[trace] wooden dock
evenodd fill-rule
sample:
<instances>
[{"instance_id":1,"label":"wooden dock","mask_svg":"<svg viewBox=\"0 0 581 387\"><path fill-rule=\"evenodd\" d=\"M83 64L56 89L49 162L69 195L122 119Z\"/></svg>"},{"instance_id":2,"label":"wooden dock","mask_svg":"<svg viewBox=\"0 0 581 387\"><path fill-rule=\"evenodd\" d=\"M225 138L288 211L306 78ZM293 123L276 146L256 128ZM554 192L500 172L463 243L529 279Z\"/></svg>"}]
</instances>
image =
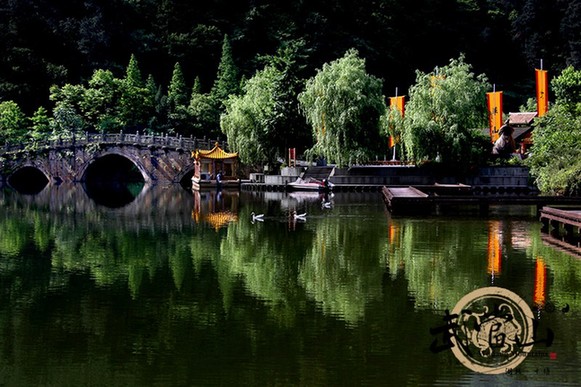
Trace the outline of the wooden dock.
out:
<instances>
[{"instance_id":1,"label":"wooden dock","mask_svg":"<svg viewBox=\"0 0 581 387\"><path fill-rule=\"evenodd\" d=\"M581 207L563 207L557 208L548 206L542 208L540 212L540 220L542 224L542 239L544 243L564 252L576 257L581 257L581 238L580 234L581 226Z\"/></svg>"},{"instance_id":2,"label":"wooden dock","mask_svg":"<svg viewBox=\"0 0 581 387\"><path fill-rule=\"evenodd\" d=\"M565 208L543 207L540 212L540 219L543 224L543 230L550 231L550 228L561 229L561 228L570 233L577 229L577 233L581 228L581 208Z\"/></svg>"},{"instance_id":3,"label":"wooden dock","mask_svg":"<svg viewBox=\"0 0 581 387\"><path fill-rule=\"evenodd\" d=\"M579 242L575 243L568 242L563 238L558 238L548 234L544 233L540 235L544 244L558 250L570 255L576 258L581 258L581 245Z\"/></svg>"},{"instance_id":4,"label":"wooden dock","mask_svg":"<svg viewBox=\"0 0 581 387\"><path fill-rule=\"evenodd\" d=\"M444 190L440 187L439 192L429 192L429 187L416 188L411 186L406 188L396 187L382 187L382 195L386 206L392 213L401 214L431 213L443 208L450 209L455 209L471 207L476 209L480 212L486 212L491 205L526 205L535 206L540 210L543 206L568 205L575 205L581 207L581 197L542 196L536 195L476 195L469 191L458 193L458 189L451 186ZM581 211L579 211L578 222L581 227ZM573 213L568 213L569 218L573 217Z\"/></svg>"}]
</instances>

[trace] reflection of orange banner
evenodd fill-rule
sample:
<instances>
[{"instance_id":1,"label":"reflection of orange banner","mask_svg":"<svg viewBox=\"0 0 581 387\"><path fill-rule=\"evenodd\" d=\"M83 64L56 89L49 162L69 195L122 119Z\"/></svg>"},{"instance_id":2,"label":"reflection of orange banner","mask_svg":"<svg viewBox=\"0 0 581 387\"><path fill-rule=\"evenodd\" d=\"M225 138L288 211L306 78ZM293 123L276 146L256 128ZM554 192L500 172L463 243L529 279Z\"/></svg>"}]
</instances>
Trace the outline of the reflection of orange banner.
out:
<instances>
[{"instance_id":1,"label":"reflection of orange banner","mask_svg":"<svg viewBox=\"0 0 581 387\"><path fill-rule=\"evenodd\" d=\"M537 111L539 118L545 115L548 109L548 79L546 70L535 69L536 81L536 87L537 107Z\"/></svg>"},{"instance_id":2,"label":"reflection of orange banner","mask_svg":"<svg viewBox=\"0 0 581 387\"><path fill-rule=\"evenodd\" d=\"M534 295L534 304L537 306L544 306L546 300L546 296L545 292L546 288L546 266L542 257L538 257L535 262L535 272Z\"/></svg>"},{"instance_id":3,"label":"reflection of orange banner","mask_svg":"<svg viewBox=\"0 0 581 387\"><path fill-rule=\"evenodd\" d=\"M500 226L500 222L491 222L489 227L488 242L487 254L488 262L488 274L495 276L501 274L502 248L501 243Z\"/></svg>"},{"instance_id":4,"label":"reflection of orange banner","mask_svg":"<svg viewBox=\"0 0 581 387\"><path fill-rule=\"evenodd\" d=\"M503 111L502 107L503 99L503 91L493 92L486 93L489 118L490 137L493 144L499 137L499 131L503 123L502 119Z\"/></svg>"},{"instance_id":5,"label":"reflection of orange banner","mask_svg":"<svg viewBox=\"0 0 581 387\"><path fill-rule=\"evenodd\" d=\"M388 228L388 242L390 245L395 242L394 241L396 236L397 228L395 225L391 224L390 224Z\"/></svg>"}]
</instances>

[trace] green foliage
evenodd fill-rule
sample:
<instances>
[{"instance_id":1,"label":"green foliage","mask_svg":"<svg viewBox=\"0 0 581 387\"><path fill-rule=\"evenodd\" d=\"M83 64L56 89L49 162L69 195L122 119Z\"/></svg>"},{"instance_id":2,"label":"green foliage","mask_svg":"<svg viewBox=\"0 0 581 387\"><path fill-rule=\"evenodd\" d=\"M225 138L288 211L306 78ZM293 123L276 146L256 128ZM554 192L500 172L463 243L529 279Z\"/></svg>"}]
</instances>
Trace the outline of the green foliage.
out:
<instances>
[{"instance_id":1,"label":"green foliage","mask_svg":"<svg viewBox=\"0 0 581 387\"><path fill-rule=\"evenodd\" d=\"M107 70L96 70L89 82L89 86L85 92L84 100L81 107L81 113L85 118L90 128L95 128L100 132L112 132L119 131L123 126L121 118L119 114L119 103L121 92L121 81L115 77L111 71Z\"/></svg>"},{"instance_id":2,"label":"green foliage","mask_svg":"<svg viewBox=\"0 0 581 387\"><path fill-rule=\"evenodd\" d=\"M188 108L188 112L191 118L191 134L198 136L206 135L207 136L212 136L217 134L219 128L220 112L216 105L215 101L211 94L202 93L199 78L196 78L192 91Z\"/></svg>"},{"instance_id":3,"label":"green foliage","mask_svg":"<svg viewBox=\"0 0 581 387\"><path fill-rule=\"evenodd\" d=\"M189 115L187 110L188 102L188 97L187 88L183 72L179 62L175 64L168 90L167 99L168 117L168 121L170 125L170 130L176 130L179 132L186 129L189 122Z\"/></svg>"},{"instance_id":4,"label":"green foliage","mask_svg":"<svg viewBox=\"0 0 581 387\"><path fill-rule=\"evenodd\" d=\"M488 152L486 139L481 135L478 129L487 126L487 116L485 95L489 85L484 75L475 76L471 71L471 66L464 62L464 56L451 60L449 64L430 73L417 72L416 84L411 87L409 93L410 97L406 109L403 134L402 138L407 159L418 163L430 160L438 160L447 165L467 165L480 163Z\"/></svg>"},{"instance_id":5,"label":"green foliage","mask_svg":"<svg viewBox=\"0 0 581 387\"><path fill-rule=\"evenodd\" d=\"M227 100L230 95L239 93L239 79L238 75L239 71L234 61L231 45L227 35L225 35L223 40L222 49L222 53L220 63L219 63L217 76L211 93L212 96L220 105Z\"/></svg>"},{"instance_id":6,"label":"green foliage","mask_svg":"<svg viewBox=\"0 0 581 387\"><path fill-rule=\"evenodd\" d=\"M344 166L351 162L364 162L369 160L378 153L382 142L380 136L379 119L386 109L381 92L382 86L382 81L367 73L365 69L365 61L359 57L357 50L349 50L344 57L325 65L314 77L308 80L304 91L299 96L300 106L312 130L314 145L308 152L311 156L323 156L329 161Z\"/></svg>"},{"instance_id":7,"label":"green foliage","mask_svg":"<svg viewBox=\"0 0 581 387\"><path fill-rule=\"evenodd\" d=\"M280 73L271 66L266 66L263 70L259 71L246 83L241 96L231 95L226 104L226 112L221 118L221 127L227 138L230 147L239 153L242 162L252 164L262 164L273 162L276 157L276 150L271 145L273 138L277 136L274 115L276 102L273 98L275 94L278 80Z\"/></svg>"},{"instance_id":8,"label":"green foliage","mask_svg":"<svg viewBox=\"0 0 581 387\"><path fill-rule=\"evenodd\" d=\"M155 91L156 93L155 84L152 78L148 78L147 84L143 81L136 58L132 55L127 69L125 78L120 81L119 114L119 119L124 127L131 131L133 129L141 129L148 126L150 118L154 115ZM150 81L153 85L149 84Z\"/></svg>"},{"instance_id":9,"label":"green foliage","mask_svg":"<svg viewBox=\"0 0 581 387\"><path fill-rule=\"evenodd\" d=\"M562 73L551 81L551 85L554 92L556 101L564 106L569 111L573 113L581 114L581 71L577 70L571 66L570 66L562 71Z\"/></svg>"},{"instance_id":10,"label":"green foliage","mask_svg":"<svg viewBox=\"0 0 581 387\"><path fill-rule=\"evenodd\" d=\"M71 138L73 135L80 134L85 126L85 122L82 116L73 109L73 108L66 105L62 105L54 108L53 111L53 116L55 127L55 135L60 138Z\"/></svg>"},{"instance_id":11,"label":"green foliage","mask_svg":"<svg viewBox=\"0 0 581 387\"><path fill-rule=\"evenodd\" d=\"M533 138L534 145L527 163L531 169L531 173L535 178L538 188L544 193L562 195L581 195L581 95L579 91L581 76L581 71L567 68L556 78L551 82L555 91L556 101L546 115L536 120L534 125Z\"/></svg>"},{"instance_id":12,"label":"green foliage","mask_svg":"<svg viewBox=\"0 0 581 387\"><path fill-rule=\"evenodd\" d=\"M23 140L26 133L27 119L17 103L13 101L0 102L0 145L9 142L17 143Z\"/></svg>"},{"instance_id":13,"label":"green foliage","mask_svg":"<svg viewBox=\"0 0 581 387\"><path fill-rule=\"evenodd\" d=\"M284 157L288 147L304 147L308 133L304 119L300 114L296 96L302 88L302 80L299 75L302 68L300 64L302 42L294 42L280 48L275 56L268 57L264 69L260 71L252 78L244 83L242 96L231 95L226 105L226 113L222 116L221 123L222 130L227 134L229 145L239 152L243 161L253 164L267 163L272 164L276 162L277 158Z\"/></svg>"},{"instance_id":14,"label":"green foliage","mask_svg":"<svg viewBox=\"0 0 581 387\"><path fill-rule=\"evenodd\" d=\"M43 107L39 107L30 119L31 123L31 130L30 135L33 140L44 140L50 137L51 131L52 133L51 121L48 115L48 111Z\"/></svg>"},{"instance_id":15,"label":"green foliage","mask_svg":"<svg viewBox=\"0 0 581 387\"><path fill-rule=\"evenodd\" d=\"M537 111L537 102L536 97L530 97L532 98L528 98L525 104L520 106L519 109L520 112L533 112Z\"/></svg>"},{"instance_id":16,"label":"green foliage","mask_svg":"<svg viewBox=\"0 0 581 387\"><path fill-rule=\"evenodd\" d=\"M177 62L174 67L170 84L168 90L168 103L171 109L175 110L179 107L185 106L187 102L187 88L183 72L180 64Z\"/></svg>"}]
</instances>

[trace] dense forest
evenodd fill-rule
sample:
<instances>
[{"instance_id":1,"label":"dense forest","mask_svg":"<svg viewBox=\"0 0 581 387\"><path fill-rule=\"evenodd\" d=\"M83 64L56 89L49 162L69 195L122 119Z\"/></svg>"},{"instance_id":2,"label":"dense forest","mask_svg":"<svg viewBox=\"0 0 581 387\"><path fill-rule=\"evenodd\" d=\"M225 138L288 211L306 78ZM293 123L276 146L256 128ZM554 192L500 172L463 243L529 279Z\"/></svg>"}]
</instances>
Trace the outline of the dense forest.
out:
<instances>
[{"instance_id":1,"label":"dense forest","mask_svg":"<svg viewBox=\"0 0 581 387\"><path fill-rule=\"evenodd\" d=\"M485 73L496 88L504 90L507 110L514 110L533 94L534 69L543 58L545 68L556 74L568 65L581 66L581 1L577 0L328 0L306 1L250 0L235 1L211 0L196 2L180 0L6 0L0 8L0 101L13 100L29 115L41 105L50 109L49 92L50 85L79 84L87 81L97 69L111 70L116 75L122 75L131 55L135 55L144 74L151 74L158 85L168 85L176 62L180 63L187 84L192 85L197 76L202 92L211 89L216 77L224 35L230 36L234 61L244 77L249 78L261 67L260 56L273 55L284 42L301 40L305 42L302 59L303 77L308 78L325 63L340 57L354 47L366 61L369 73L383 80L384 94L391 95L397 86L403 95L415 79L415 70L428 71L463 52L476 73Z\"/></svg>"}]
</instances>

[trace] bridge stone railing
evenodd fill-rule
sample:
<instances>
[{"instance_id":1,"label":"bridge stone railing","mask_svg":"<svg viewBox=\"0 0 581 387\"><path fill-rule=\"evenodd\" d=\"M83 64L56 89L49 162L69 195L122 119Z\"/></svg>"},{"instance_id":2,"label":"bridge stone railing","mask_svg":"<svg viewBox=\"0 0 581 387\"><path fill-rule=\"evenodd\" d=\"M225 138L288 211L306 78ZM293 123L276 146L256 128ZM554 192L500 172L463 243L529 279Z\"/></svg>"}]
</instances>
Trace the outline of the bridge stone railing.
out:
<instances>
[{"instance_id":1,"label":"bridge stone railing","mask_svg":"<svg viewBox=\"0 0 581 387\"><path fill-rule=\"evenodd\" d=\"M13 153L28 149L33 145L34 149L52 149L83 146L93 144L113 144L117 145L148 146L156 146L165 147L173 149L181 149L185 151L192 151L196 149L211 149L218 141L223 149L228 150L227 142L222 142L218 139L213 140L205 138L200 139L193 137L189 137L163 135L127 134L122 132L102 134L85 132L84 134L74 136L67 138L60 138L42 141L38 141L34 143L5 145L0 148L0 154Z\"/></svg>"}]
</instances>

